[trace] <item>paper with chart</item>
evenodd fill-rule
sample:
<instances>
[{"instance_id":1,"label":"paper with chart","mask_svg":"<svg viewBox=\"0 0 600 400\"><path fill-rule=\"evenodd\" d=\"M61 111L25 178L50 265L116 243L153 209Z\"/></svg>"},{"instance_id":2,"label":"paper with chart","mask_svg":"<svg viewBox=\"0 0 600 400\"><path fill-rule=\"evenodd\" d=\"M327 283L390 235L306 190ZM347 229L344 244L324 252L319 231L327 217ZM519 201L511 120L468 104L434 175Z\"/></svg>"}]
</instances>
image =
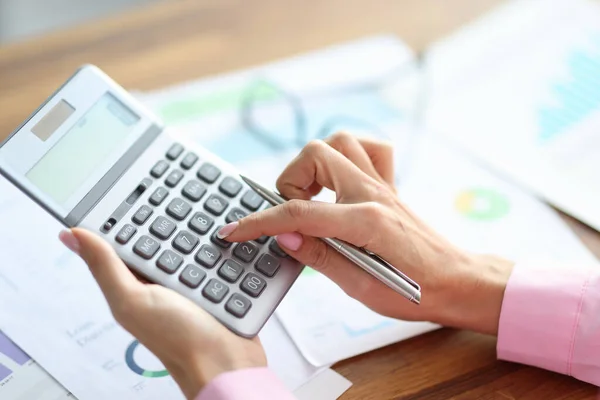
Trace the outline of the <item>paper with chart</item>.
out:
<instances>
[{"instance_id":1,"label":"paper with chart","mask_svg":"<svg viewBox=\"0 0 600 400\"><path fill-rule=\"evenodd\" d=\"M600 133L600 3L587 0L523 0L512 2L433 46L427 57L430 94L426 121L429 129L447 136L494 168L570 214L595 228L600 230Z\"/></svg>"}]
</instances>

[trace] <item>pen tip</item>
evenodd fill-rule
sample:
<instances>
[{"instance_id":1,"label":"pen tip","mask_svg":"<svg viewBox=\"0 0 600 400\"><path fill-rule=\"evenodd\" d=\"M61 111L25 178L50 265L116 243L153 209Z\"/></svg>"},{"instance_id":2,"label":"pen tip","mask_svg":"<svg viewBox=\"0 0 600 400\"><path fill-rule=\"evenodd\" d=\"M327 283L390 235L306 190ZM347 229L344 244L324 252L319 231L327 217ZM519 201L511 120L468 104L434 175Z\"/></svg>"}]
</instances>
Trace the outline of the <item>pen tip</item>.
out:
<instances>
[{"instance_id":1,"label":"pen tip","mask_svg":"<svg viewBox=\"0 0 600 400\"><path fill-rule=\"evenodd\" d=\"M421 299L421 293L419 292L417 292L411 300L414 303L418 305L420 305Z\"/></svg>"}]
</instances>

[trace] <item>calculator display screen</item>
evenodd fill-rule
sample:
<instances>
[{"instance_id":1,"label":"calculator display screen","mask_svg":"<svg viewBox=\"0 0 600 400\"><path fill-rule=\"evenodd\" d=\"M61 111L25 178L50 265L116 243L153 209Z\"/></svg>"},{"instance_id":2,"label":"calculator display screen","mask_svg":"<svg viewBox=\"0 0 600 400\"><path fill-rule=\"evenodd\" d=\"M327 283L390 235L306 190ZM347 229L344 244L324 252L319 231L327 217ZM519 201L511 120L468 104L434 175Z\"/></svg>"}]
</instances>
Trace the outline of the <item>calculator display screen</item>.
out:
<instances>
[{"instance_id":1,"label":"calculator display screen","mask_svg":"<svg viewBox=\"0 0 600 400\"><path fill-rule=\"evenodd\" d=\"M113 95L107 92L53 145L26 174L27 179L34 185L60 205L65 205L77 193L90 177L97 173L99 168L119 149L134 131L140 117L134 113Z\"/></svg>"}]
</instances>

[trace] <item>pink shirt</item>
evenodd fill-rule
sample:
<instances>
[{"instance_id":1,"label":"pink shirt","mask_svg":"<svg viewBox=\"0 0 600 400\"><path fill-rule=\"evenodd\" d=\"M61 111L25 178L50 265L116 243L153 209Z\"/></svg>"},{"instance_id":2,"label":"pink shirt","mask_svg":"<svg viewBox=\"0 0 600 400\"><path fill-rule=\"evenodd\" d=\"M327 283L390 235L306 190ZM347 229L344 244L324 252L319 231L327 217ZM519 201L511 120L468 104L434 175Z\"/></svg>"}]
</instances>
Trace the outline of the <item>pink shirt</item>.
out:
<instances>
[{"instance_id":1,"label":"pink shirt","mask_svg":"<svg viewBox=\"0 0 600 400\"><path fill-rule=\"evenodd\" d=\"M497 347L498 358L551 370L600 386L600 270L592 269L581 271L561 271L517 265L513 270L506 289L501 311ZM293 399L292 395L268 368L257 368L231 372L218 376L200 393L196 400L282 400Z\"/></svg>"}]
</instances>

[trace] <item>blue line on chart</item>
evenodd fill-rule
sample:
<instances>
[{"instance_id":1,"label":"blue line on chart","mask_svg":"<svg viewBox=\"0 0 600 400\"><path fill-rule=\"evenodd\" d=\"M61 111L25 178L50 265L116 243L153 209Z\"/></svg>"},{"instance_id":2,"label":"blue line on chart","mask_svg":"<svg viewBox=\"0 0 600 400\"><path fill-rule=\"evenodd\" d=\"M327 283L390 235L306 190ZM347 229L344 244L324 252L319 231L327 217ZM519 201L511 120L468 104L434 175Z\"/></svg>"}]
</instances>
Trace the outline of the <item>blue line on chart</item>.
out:
<instances>
[{"instance_id":1,"label":"blue line on chart","mask_svg":"<svg viewBox=\"0 0 600 400\"><path fill-rule=\"evenodd\" d=\"M366 335L374 332L388 327L392 325L394 321L384 321L369 328L357 329L353 329L345 324L341 324L344 330L348 336L354 338Z\"/></svg>"}]
</instances>

